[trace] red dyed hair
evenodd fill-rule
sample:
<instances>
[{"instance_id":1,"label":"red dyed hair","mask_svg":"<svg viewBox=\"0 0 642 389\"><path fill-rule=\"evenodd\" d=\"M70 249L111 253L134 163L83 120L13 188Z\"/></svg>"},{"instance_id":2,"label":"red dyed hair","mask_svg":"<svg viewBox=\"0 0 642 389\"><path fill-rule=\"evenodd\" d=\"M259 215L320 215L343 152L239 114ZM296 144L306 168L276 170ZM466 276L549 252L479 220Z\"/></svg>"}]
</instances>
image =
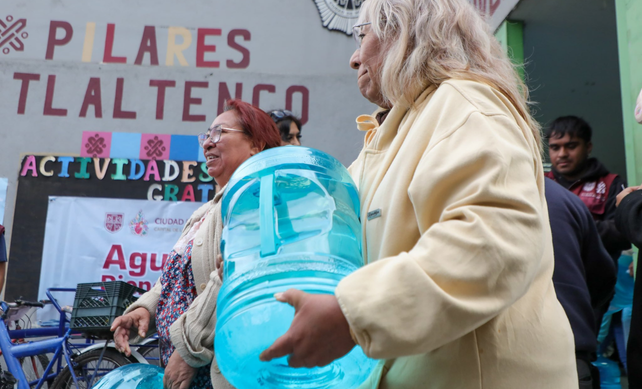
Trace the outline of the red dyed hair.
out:
<instances>
[{"instance_id":1,"label":"red dyed hair","mask_svg":"<svg viewBox=\"0 0 642 389\"><path fill-rule=\"evenodd\" d=\"M281 138L280 133L273 120L262 110L254 106L239 99L231 99L226 101L225 111L235 110L238 116L240 124L245 132L249 136L256 146L265 145L262 150L280 146L281 144Z\"/></svg>"}]
</instances>

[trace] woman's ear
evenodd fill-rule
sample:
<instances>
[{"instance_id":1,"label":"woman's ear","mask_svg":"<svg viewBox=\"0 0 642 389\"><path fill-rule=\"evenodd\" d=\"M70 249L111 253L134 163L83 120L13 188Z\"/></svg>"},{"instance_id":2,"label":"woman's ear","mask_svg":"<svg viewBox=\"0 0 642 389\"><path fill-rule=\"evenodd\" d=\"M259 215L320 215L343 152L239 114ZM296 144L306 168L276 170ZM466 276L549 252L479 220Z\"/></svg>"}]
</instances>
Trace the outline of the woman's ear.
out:
<instances>
[{"instance_id":1,"label":"woman's ear","mask_svg":"<svg viewBox=\"0 0 642 389\"><path fill-rule=\"evenodd\" d=\"M250 152L252 156L255 155L264 150L265 146L265 143L263 142L257 142L255 141L250 151Z\"/></svg>"}]
</instances>

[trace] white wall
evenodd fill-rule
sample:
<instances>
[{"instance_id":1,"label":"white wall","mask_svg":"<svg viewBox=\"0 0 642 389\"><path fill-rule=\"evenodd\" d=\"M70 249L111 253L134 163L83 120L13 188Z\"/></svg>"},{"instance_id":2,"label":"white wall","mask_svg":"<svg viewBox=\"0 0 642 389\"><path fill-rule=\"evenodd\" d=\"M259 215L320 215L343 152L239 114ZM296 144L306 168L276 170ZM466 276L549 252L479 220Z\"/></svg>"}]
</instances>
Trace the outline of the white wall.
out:
<instances>
[{"instance_id":1,"label":"white wall","mask_svg":"<svg viewBox=\"0 0 642 389\"><path fill-rule=\"evenodd\" d=\"M0 48L9 52L0 54L0 177L8 178L7 206L4 222L11 234L18 170L22 154L74 155L80 152L82 131L99 131L174 134L198 134L216 117L222 95L219 85L224 83L234 97L237 82L242 84L242 98L250 102L258 97L260 107L266 110L285 107L288 87L309 91L308 120L303 129L303 143L330 153L347 165L355 158L361 146L363 136L354 127L354 118L359 114L371 112L374 107L361 96L356 86L356 72L349 68L348 61L355 47L352 38L343 33L324 29L314 0L182 0L114 0L107 2L90 2L78 0L4 0L0 12L0 19L8 26L20 19L25 19L26 27L18 33L25 50L18 51L6 44ZM491 25L496 28L519 0L468 0L480 10L489 14ZM207 36L203 45L216 45L215 52L207 52L201 57L206 61L219 61L219 67L196 67L199 29L220 29L220 36ZM86 115L80 116L91 78L100 78L101 117L95 116L95 105L87 105ZM158 65L151 65L151 55L147 53L140 64L134 64L140 48L151 41L142 39L147 25L155 32ZM150 86L150 80L171 80L176 86L166 89L162 119L156 119L158 88ZM192 88L191 97L202 100L189 106L190 115L204 115L205 119L184 118L186 82L207 82L207 88ZM136 113L136 119L122 118L115 112L118 79L122 79L120 109ZM181 46L186 35L192 39L183 51L184 63L176 55L167 58L168 46ZM292 108L297 115L305 113L301 93L293 93ZM106 47L108 24L113 24L111 53ZM109 61L109 54L113 57L125 57L125 64ZM273 93L261 89L263 84L275 87ZM236 44L227 42L233 29L238 31L232 37ZM39 77L27 85L24 77ZM349 6L362 2L350 0ZM170 41L171 33L179 36ZM63 26L73 29L72 35Z\"/></svg>"},{"instance_id":2,"label":"white wall","mask_svg":"<svg viewBox=\"0 0 642 389\"><path fill-rule=\"evenodd\" d=\"M4 224L11 227L19 165L22 154L74 155L80 152L82 131L101 131L176 134L198 134L216 117L219 100L219 83L225 83L234 97L236 83L242 83L242 99L251 102L258 91L260 107L266 110L285 107L287 89L292 86L309 91L308 121L303 128L303 143L330 153L347 165L355 158L361 146L363 135L356 130L353 119L359 114L372 112L373 106L361 96L356 85L356 72L349 68L348 61L355 47L351 36L323 28L314 0L194 0L172 1L114 0L107 2L89 2L78 0L55 0L34 2L29 0L8 0L1 2L0 19L8 25L24 17L27 26L20 32L25 51L9 50L8 54L0 53L0 175L9 179L7 206ZM192 42L183 52L187 64L183 67L175 55L171 67L166 60L170 31L178 31L191 36ZM221 36L208 36L203 43L216 46L216 52L205 52L204 61L219 61L219 67L196 67L198 29L221 29ZM159 66L150 65L150 55L146 53L141 65L134 64L146 26L154 26ZM100 78L102 118L95 117L94 105L88 105L87 117L80 117L90 78ZM52 21L67 22L73 30L70 42L54 46L52 59L45 59L54 39L50 34ZM203 100L190 106L190 115L205 115L205 120L187 121L183 117L186 81L209 83L207 88L192 88L192 97ZM167 88L162 120L156 119L158 89L150 86L150 80L172 80L176 87ZM117 81L123 79L122 110L136 112L136 120L114 117ZM126 63L104 63L108 24L114 24L112 57L126 57ZM40 80L29 82L23 113L19 112L23 82L19 73L37 75ZM232 30L246 30L252 36L248 41L241 35L236 36L237 49L228 45L228 36ZM55 76L55 85L51 83L49 108L66 110L57 112L60 116L45 114L49 75ZM301 93L293 93L292 108L296 114L303 114ZM249 65L231 69L227 62L241 63L249 51ZM61 41L66 35L65 28L57 28L55 37ZM261 84L273 85L276 92L259 91ZM87 23L95 23L94 39L87 32ZM183 35L176 39L177 46L183 42Z\"/></svg>"}]
</instances>

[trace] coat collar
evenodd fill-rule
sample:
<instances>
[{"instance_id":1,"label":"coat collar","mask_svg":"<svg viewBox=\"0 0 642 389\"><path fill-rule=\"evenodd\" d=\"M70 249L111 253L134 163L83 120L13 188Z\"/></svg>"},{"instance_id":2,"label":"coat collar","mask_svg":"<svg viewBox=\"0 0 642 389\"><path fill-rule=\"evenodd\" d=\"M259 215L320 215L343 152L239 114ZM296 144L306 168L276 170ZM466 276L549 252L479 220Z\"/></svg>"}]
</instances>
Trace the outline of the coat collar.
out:
<instances>
[{"instance_id":1,"label":"coat collar","mask_svg":"<svg viewBox=\"0 0 642 389\"><path fill-rule=\"evenodd\" d=\"M390 109L386 116L385 121L380 125L376 117L387 109L379 108L371 115L361 115L356 119L358 130L366 132L364 144L364 148L368 149L383 150L392 143L409 111L418 106L422 105L429 96L436 90L436 86L428 86L418 97L411 108L397 105ZM378 132L380 134L375 137Z\"/></svg>"},{"instance_id":2,"label":"coat collar","mask_svg":"<svg viewBox=\"0 0 642 389\"><path fill-rule=\"evenodd\" d=\"M406 107L394 106L388 114L383 124L379 125L373 115L362 115L356 120L360 129L367 130L366 141L363 152L367 154L380 154L378 158L382 158L375 171L364 173L374 175L374 178L368 188L368 193L365 194L362 210L368 210L372 201L373 197L390 166L394 160L410 129L411 125L403 125L407 119L414 120L417 114L417 107L423 107L436 89L436 86L430 86L421 93L414 103L412 107ZM363 169L368 169L365 165Z\"/></svg>"}]
</instances>

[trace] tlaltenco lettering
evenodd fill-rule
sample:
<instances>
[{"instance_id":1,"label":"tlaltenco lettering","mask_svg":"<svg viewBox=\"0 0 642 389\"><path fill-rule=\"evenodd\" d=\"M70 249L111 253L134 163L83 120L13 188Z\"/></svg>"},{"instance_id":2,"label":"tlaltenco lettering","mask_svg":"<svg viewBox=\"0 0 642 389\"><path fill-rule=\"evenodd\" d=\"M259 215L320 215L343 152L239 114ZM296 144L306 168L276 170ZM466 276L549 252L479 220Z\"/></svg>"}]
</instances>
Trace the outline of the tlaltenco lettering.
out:
<instances>
[{"instance_id":1,"label":"tlaltenco lettering","mask_svg":"<svg viewBox=\"0 0 642 389\"><path fill-rule=\"evenodd\" d=\"M151 282L138 279L146 276L147 271L160 273L169 255L167 254L133 252L126 258L122 245L118 244L113 244L106 256L102 268L104 270L109 271L113 274L103 274L101 281L104 282L109 281L122 280L146 290L151 290ZM114 272L120 272L125 274L114 275Z\"/></svg>"},{"instance_id":2,"label":"tlaltenco lettering","mask_svg":"<svg viewBox=\"0 0 642 389\"><path fill-rule=\"evenodd\" d=\"M155 120L165 120L165 102L167 93L181 93L183 98L181 119L185 122L206 122L206 115L193 112L202 104L206 92L197 90L213 88L208 81L182 81L180 86L175 79L149 79L149 88L144 96L128 97L127 92L141 93L140 88L128 87L125 77L109 78L96 76L81 81L76 78L61 81L56 74L47 74L15 72L12 79L22 82L17 107L17 114L26 114L30 85L47 80L42 113L46 116L71 116L78 112L78 117L87 117L92 110L95 118L103 118L103 84L115 85L113 105L111 117L115 119L136 119L139 113L131 107L127 107L124 101L156 101ZM165 66L174 66L176 61L182 67L190 66L190 61L198 68L221 68L221 61L214 58L217 46L211 42L226 36L226 45L236 53L236 58L223 60L227 69L248 69L251 58L246 42L250 42L252 35L247 29L232 29L226 32L218 28L197 28L195 58L188 60L184 53L192 46L194 32L184 27L163 27L167 34ZM160 66L156 26L144 26L135 60L119 53L115 43L117 33L115 24L106 24L102 60L106 64L126 64ZM302 85L292 85L279 92L273 84L257 84L252 87L252 104L259 106L262 93L285 93L285 108L293 111L293 101L300 102L300 109L303 125L308 121L309 89ZM69 44L74 38L74 27L67 21L50 21L45 60L55 60L56 49ZM65 92L72 93L83 90L76 86L86 83L82 103L77 111L70 112L70 108L55 98L57 88L67 88ZM96 22L88 22L85 28L84 42L81 57L82 62L91 62L95 43ZM217 84L218 106L217 115L223 112L225 100L232 98L229 85L223 81ZM243 99L244 83L235 83L234 88L234 98ZM120 39L131 41L132 37L123 35ZM107 94L112 97L112 90Z\"/></svg>"},{"instance_id":3,"label":"tlaltenco lettering","mask_svg":"<svg viewBox=\"0 0 642 389\"><path fill-rule=\"evenodd\" d=\"M200 182L196 188L200 195L199 201L206 202L214 192L215 186L212 177L207 174L207 167L205 162L190 161L122 159L57 156L43 156L38 163L34 154L24 157L20 173L21 177L29 176L35 178L42 177L51 177L55 174L59 177L86 180L93 176L102 181L106 176L114 181L139 180L161 182L171 182L180 178L180 183L186 183L181 194L178 185L154 183L150 185L147 194L147 200L184 201L196 202L196 194L192 183ZM76 164L74 173L70 174L70 164ZM107 171L111 167L115 173L107 175ZM163 168L161 177L161 170L158 166L162 163ZM93 169L89 166L93 164Z\"/></svg>"}]
</instances>

